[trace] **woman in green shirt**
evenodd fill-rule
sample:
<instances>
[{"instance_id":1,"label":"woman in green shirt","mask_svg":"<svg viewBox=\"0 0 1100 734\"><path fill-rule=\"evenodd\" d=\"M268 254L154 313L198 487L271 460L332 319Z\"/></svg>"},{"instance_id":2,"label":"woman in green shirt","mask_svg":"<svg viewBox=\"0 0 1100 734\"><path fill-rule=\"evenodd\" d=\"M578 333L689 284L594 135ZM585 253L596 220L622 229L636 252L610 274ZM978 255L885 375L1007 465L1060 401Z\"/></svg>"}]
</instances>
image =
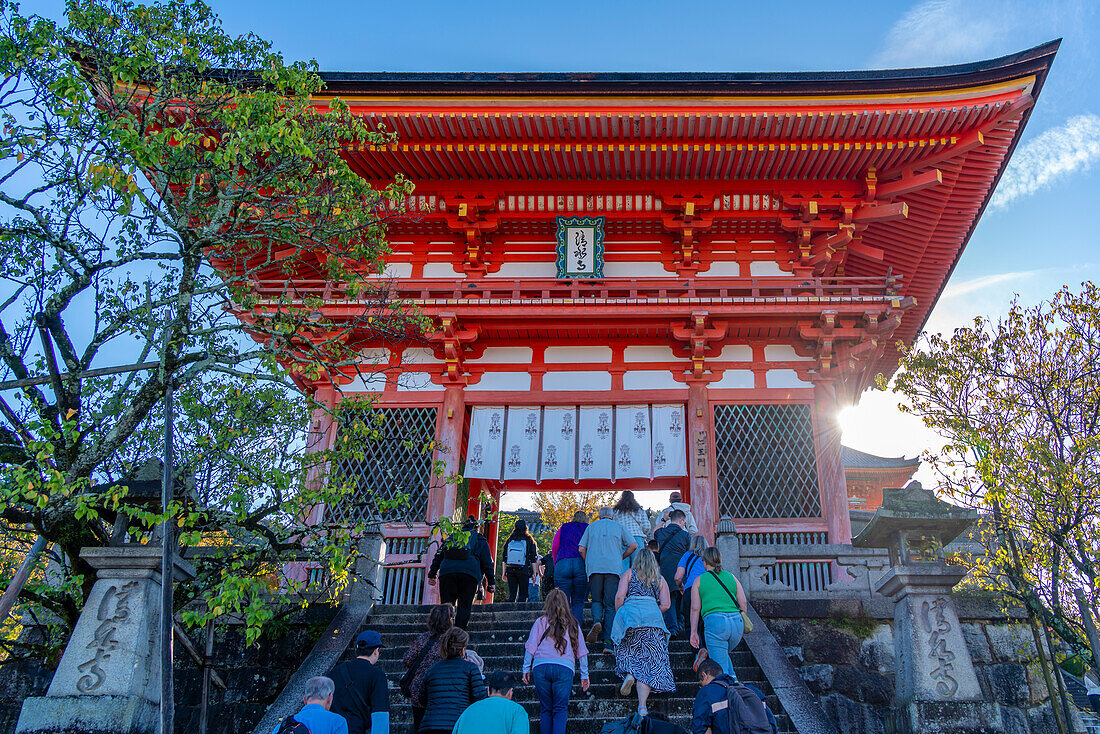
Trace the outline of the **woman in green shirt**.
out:
<instances>
[{"instance_id":1,"label":"woman in green shirt","mask_svg":"<svg viewBox=\"0 0 1100 734\"><path fill-rule=\"evenodd\" d=\"M747 604L743 588L731 573L722 569L721 555L717 548L709 547L702 553L702 560L706 570L692 586L690 642L695 649L700 647L699 620L704 620L706 648L710 657L716 661L725 673L736 679L731 654L740 642L744 631L743 611Z\"/></svg>"}]
</instances>

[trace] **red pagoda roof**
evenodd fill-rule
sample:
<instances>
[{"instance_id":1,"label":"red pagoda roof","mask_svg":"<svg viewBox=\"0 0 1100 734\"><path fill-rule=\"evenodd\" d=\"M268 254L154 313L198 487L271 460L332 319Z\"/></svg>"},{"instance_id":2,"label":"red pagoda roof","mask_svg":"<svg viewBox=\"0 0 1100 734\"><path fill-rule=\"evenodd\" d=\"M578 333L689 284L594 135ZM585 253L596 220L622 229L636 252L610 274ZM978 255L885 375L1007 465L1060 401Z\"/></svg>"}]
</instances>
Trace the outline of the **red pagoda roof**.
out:
<instances>
[{"instance_id":1,"label":"red pagoda roof","mask_svg":"<svg viewBox=\"0 0 1100 734\"><path fill-rule=\"evenodd\" d=\"M609 231L668 233L671 219L682 213L671 202L695 201L712 221L710 233L778 233L814 246L816 275L873 278L900 276L900 295L915 297L892 338L911 342L922 327L957 262L1021 134L1060 43L1056 41L1014 55L965 65L903 70L808 73L571 73L567 74L323 73L327 89L314 101L322 109L336 95L376 126L398 132L399 142L383 148L349 148L347 160L364 177L382 182L401 172L417 184L417 193L434 211L416 220L409 231L440 235L454 225L456 199L485 201L494 211L496 231L552 236L555 215L586 212L606 215ZM891 345L877 367L888 374L896 368L897 356ZM854 232L850 249L834 258L838 234Z\"/></svg>"}]
</instances>

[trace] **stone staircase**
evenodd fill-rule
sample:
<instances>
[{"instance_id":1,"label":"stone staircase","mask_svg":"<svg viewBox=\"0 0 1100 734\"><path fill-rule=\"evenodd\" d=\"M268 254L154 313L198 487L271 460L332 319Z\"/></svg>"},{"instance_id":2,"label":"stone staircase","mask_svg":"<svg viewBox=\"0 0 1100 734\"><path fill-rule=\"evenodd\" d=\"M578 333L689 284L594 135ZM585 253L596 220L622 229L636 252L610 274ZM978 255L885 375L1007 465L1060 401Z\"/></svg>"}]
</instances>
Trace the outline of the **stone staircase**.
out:
<instances>
[{"instance_id":1,"label":"stone staircase","mask_svg":"<svg viewBox=\"0 0 1100 734\"><path fill-rule=\"evenodd\" d=\"M541 604L498 604L475 606L470 626L471 646L484 660L487 672L499 669L521 673L524 644L531 626L541 613ZM404 672L400 659L416 635L423 631L429 606L382 605L374 608L364 627L380 631L385 646L379 663L390 681L392 733L412 734L410 706L396 685ZM606 722L622 718L636 711L636 696L619 696L620 679L614 674L614 655L603 654L601 644L590 645L589 664L592 685L587 694L581 692L578 678L569 707L569 732L577 734L596 734ZM695 653L686 641L673 640L669 652L678 690L670 694L653 694L649 701L649 712L662 715L690 731L692 705L699 685L691 666ZM739 680L755 685L765 693L768 705L776 715L780 732L796 732L753 656L743 643L733 657ZM515 692L515 700L525 707L531 716L532 732L539 732L539 710L533 686L523 686ZM587 610L582 630L587 631L592 621ZM353 655L350 648L343 658Z\"/></svg>"}]
</instances>

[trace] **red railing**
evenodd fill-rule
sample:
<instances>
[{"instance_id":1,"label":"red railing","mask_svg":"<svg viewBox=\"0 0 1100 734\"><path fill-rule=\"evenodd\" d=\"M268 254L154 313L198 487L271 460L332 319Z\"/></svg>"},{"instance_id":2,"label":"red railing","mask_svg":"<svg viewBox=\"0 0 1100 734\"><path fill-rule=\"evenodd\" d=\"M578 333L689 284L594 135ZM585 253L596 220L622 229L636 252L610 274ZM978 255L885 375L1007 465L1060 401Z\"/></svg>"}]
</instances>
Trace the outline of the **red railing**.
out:
<instances>
[{"instance_id":1,"label":"red railing","mask_svg":"<svg viewBox=\"0 0 1100 734\"><path fill-rule=\"evenodd\" d=\"M540 278L459 280L443 279L398 279L379 282L377 288L386 290L391 297L418 301L481 299L541 300L568 299L577 300L600 299L731 298L776 299L802 297L833 298L889 298L898 296L900 277L893 275L885 277L849 277L805 278L790 276L678 278L608 278L597 280L561 280ZM266 280L255 283L256 293L269 298L319 296L329 301L344 297L340 290L321 280L297 281Z\"/></svg>"}]
</instances>

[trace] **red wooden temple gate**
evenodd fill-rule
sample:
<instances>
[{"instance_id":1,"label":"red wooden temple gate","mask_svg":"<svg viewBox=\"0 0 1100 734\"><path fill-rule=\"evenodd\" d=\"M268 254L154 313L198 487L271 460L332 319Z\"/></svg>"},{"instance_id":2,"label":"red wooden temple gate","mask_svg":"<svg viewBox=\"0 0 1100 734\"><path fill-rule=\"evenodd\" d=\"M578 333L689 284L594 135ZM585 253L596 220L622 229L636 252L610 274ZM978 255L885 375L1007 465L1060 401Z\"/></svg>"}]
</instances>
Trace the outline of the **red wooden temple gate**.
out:
<instances>
[{"instance_id":1,"label":"red wooden temple gate","mask_svg":"<svg viewBox=\"0 0 1100 734\"><path fill-rule=\"evenodd\" d=\"M952 67L882 72L763 74L328 74L318 108L337 95L371 123L399 133L399 143L380 149L349 149L346 160L364 177L381 183L401 172L416 183L415 204L429 212L392 225L387 272L401 297L413 300L436 325L427 345L375 344L369 355L399 369L380 384L311 385L332 403L357 391L375 391L394 431L361 466L343 467L375 490L389 483L412 489L412 513L425 522L455 513L459 487L430 480L428 460L404 449L406 439L438 441L436 456L449 474L471 474L468 434L478 408L536 408L541 427L554 407L582 418L589 407L679 406L686 425L671 453L689 458L682 473L625 478L542 478L543 467L516 480L504 479L508 457L496 456L501 476L470 479L470 494L571 489L679 489L691 501L703 532L712 538L719 517L732 517L742 532L790 531L840 544L852 538L836 411L897 366L896 341L910 343L922 326L970 236L1029 114L1056 49L1051 45L991 61ZM428 525L387 526L391 560L412 565L387 572L387 599L419 602ZM602 218L602 277L559 277L558 229L575 225L571 217ZM318 510L317 519L354 519L355 504ZM326 306L333 315L356 305L333 300Z\"/></svg>"}]
</instances>

